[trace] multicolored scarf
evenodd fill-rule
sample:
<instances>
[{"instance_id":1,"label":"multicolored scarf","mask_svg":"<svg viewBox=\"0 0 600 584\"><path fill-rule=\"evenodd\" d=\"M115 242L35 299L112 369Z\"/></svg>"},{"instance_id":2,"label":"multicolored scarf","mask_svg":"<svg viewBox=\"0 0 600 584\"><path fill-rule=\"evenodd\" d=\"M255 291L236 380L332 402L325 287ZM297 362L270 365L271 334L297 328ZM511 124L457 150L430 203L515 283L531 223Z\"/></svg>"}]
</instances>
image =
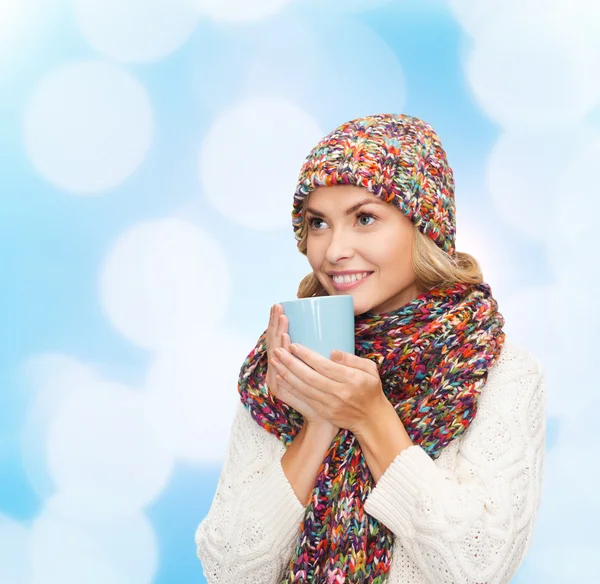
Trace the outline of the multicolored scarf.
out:
<instances>
[{"instance_id":1,"label":"multicolored scarf","mask_svg":"<svg viewBox=\"0 0 600 584\"><path fill-rule=\"evenodd\" d=\"M486 381L489 369L496 362L504 342L503 318L487 284L461 284L432 289L396 310L381 314L366 312L355 317L355 351L357 355L374 360L378 366L384 393L396 410L411 439L435 459L446 445L464 432L476 414L478 397ZM385 583L391 565L394 535L386 526L364 512L364 503L375 485L356 438L349 430L341 429L333 441L319 470L289 564L281 584L302 583ZM257 423L288 445L304 424L301 414L270 393L265 382L267 363L265 330L241 367L238 388L241 399Z\"/></svg>"}]
</instances>

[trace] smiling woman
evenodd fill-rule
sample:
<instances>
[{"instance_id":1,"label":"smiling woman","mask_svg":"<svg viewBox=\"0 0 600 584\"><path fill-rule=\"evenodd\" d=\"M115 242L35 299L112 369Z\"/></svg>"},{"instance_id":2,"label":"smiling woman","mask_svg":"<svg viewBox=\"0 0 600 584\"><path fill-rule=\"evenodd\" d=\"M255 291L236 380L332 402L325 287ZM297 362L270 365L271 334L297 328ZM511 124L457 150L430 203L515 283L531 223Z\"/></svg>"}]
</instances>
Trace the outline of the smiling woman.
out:
<instances>
[{"instance_id":1,"label":"smiling woman","mask_svg":"<svg viewBox=\"0 0 600 584\"><path fill-rule=\"evenodd\" d=\"M229 452L211 509L196 532L197 551L210 584L249 581L274 584L346 582L383 584L502 583L511 581L529 548L539 504L545 437L545 380L538 362L529 352L506 341L504 319L474 257L455 250L454 178L439 138L429 124L408 115L380 114L346 122L323 138L304 160L294 195L292 223L299 251L305 255L313 271L299 284L298 297L352 294L354 307L355 353L332 354L330 361L305 347L292 348L280 306L273 307L271 322L241 367L238 384L241 403L232 429Z\"/></svg>"},{"instance_id":2,"label":"smiling woman","mask_svg":"<svg viewBox=\"0 0 600 584\"><path fill-rule=\"evenodd\" d=\"M299 231L300 237L298 248L301 253L306 255L313 270L299 284L297 298L303 298L328 295L350 288L338 289L325 278L320 276L315 266L319 260L319 248L318 231L326 228L313 226L315 217L324 218L323 214L308 207L310 201L315 201L320 196L322 200L329 200L332 208L340 208L339 199L343 197L346 204L351 202L352 198L360 197L360 212L354 218L357 224L352 227L359 233L374 228L377 222L385 224L383 228L378 227L370 239L374 249L383 250L384 257L391 255L387 248L392 248L393 254L399 256L399 263L390 262L393 272L392 279L398 281L402 277L397 265L402 265L408 270L406 260L410 257L410 267L414 273L414 288L420 293L433 287L458 282L470 284L482 283L483 277L479 264L473 256L465 252L457 251L455 257L450 256L442 250L401 212L395 207L382 203L379 198L369 193L370 197L365 200L363 188L351 186L339 186L326 189L318 188L303 200L302 205L303 222ZM372 217L373 221L367 225L361 224L359 219L363 216ZM394 247L387 238L391 232L392 239L404 239ZM354 205L346 212L353 212L358 209L358 205ZM329 270L333 273L340 270ZM358 311L364 307L359 305ZM375 214L381 213L381 218Z\"/></svg>"},{"instance_id":3,"label":"smiling woman","mask_svg":"<svg viewBox=\"0 0 600 584\"><path fill-rule=\"evenodd\" d=\"M361 314L370 308L380 313L395 309L416 297L419 292L412 266L413 226L410 220L396 208L383 202L376 196L367 192L370 198L365 198L365 188L353 185L342 185L333 187L318 187L309 196L311 207L304 221L306 233L306 254L314 275L327 295L332 295L350 290L354 301L355 314ZM336 282L330 274L347 272L358 274L369 272L369 276L355 282ZM369 219L368 224L362 219Z\"/></svg>"}]
</instances>

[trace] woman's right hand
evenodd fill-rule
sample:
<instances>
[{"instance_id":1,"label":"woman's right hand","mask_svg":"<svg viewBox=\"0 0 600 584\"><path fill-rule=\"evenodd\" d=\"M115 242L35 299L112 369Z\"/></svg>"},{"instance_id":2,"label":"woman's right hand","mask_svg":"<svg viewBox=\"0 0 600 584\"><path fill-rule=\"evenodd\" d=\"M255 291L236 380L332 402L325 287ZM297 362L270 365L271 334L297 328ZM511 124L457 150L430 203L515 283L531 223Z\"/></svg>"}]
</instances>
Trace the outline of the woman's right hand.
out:
<instances>
[{"instance_id":1,"label":"woman's right hand","mask_svg":"<svg viewBox=\"0 0 600 584\"><path fill-rule=\"evenodd\" d=\"M270 363L271 359L275 357L274 350L280 347L289 351L291 340L288 333L288 320L283 311L281 304L276 304L271 309L270 319L267 331L266 340L268 362L266 378L267 385L270 391L278 398L299 412L304 418L305 422L315 426L335 428L336 432L340 429L332 425L330 421L322 417L311 407L302 400L290 392L285 383L278 383L276 379L277 371Z\"/></svg>"}]
</instances>

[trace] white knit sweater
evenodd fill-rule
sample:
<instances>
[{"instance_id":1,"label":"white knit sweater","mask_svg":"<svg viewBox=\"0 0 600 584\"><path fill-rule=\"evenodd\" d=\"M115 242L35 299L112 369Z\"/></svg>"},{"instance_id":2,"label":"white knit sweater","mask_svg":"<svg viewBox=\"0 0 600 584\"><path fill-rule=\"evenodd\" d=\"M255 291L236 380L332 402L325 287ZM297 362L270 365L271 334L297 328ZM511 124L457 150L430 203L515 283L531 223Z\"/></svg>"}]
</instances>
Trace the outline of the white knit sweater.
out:
<instances>
[{"instance_id":1,"label":"white knit sweater","mask_svg":"<svg viewBox=\"0 0 600 584\"><path fill-rule=\"evenodd\" d=\"M490 371L478 403L478 412L465 433L447 446L435 461L419 446L412 446L400 453L382 476L366 500L365 511L387 526L396 535L388 584L453 584L508 583L514 575L530 546L537 511L539 507L545 446L545 382L539 362L528 352L506 340L498 361ZM281 441L258 425L240 402L233 424L226 458L211 507L196 531L197 554L201 561L208 584L278 584L292 554L295 538L303 519L304 507L293 491L280 463L286 448Z\"/></svg>"}]
</instances>

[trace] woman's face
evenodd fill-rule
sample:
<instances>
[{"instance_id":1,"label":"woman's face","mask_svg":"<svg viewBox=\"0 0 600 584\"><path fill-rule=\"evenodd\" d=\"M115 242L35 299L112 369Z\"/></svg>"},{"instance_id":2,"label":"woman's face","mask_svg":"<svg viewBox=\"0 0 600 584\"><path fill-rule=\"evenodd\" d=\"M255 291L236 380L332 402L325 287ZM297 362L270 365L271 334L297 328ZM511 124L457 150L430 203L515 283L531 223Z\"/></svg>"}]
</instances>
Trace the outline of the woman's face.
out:
<instances>
[{"instance_id":1,"label":"woman's face","mask_svg":"<svg viewBox=\"0 0 600 584\"><path fill-rule=\"evenodd\" d=\"M307 226L307 256L312 269L320 282L330 295L353 295L355 316L370 310L377 314L397 309L419 295L414 271L412 266L413 224L404 214L391 204L383 202L363 187L340 185L329 187L319 187L310 193L306 214ZM369 276L354 284L336 284L330 273L344 271L359 272L372 272ZM364 201L368 202L346 215L349 209Z\"/></svg>"}]
</instances>

